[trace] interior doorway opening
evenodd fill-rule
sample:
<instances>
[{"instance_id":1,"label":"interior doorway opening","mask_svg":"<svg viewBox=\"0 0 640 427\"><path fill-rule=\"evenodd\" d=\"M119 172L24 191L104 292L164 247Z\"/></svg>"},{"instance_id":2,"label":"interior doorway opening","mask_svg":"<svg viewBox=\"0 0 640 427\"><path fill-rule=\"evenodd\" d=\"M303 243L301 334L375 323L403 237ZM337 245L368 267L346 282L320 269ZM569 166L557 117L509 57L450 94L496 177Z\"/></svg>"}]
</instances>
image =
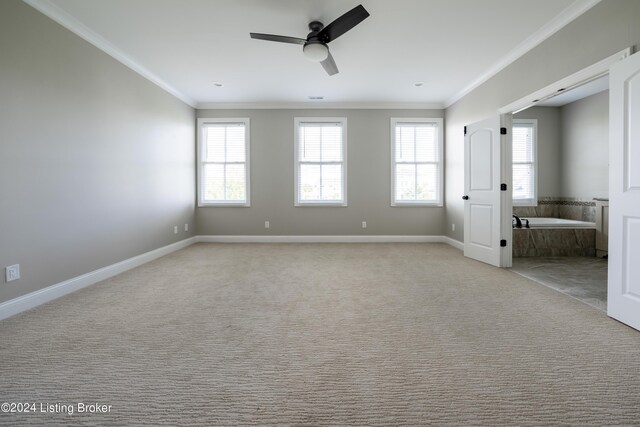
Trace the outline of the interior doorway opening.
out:
<instances>
[{"instance_id":1,"label":"interior doorway opening","mask_svg":"<svg viewBox=\"0 0 640 427\"><path fill-rule=\"evenodd\" d=\"M607 311L609 165L609 66L631 55L631 49L626 49L587 68L500 109L501 114L512 114L513 122L512 154L513 162L512 195L513 199L512 226L512 271L567 294L603 311Z\"/></svg>"},{"instance_id":2,"label":"interior doorway opening","mask_svg":"<svg viewBox=\"0 0 640 427\"><path fill-rule=\"evenodd\" d=\"M603 311L607 308L608 190L609 114L608 75L605 75L567 91L513 114L513 271L569 295Z\"/></svg>"}]
</instances>

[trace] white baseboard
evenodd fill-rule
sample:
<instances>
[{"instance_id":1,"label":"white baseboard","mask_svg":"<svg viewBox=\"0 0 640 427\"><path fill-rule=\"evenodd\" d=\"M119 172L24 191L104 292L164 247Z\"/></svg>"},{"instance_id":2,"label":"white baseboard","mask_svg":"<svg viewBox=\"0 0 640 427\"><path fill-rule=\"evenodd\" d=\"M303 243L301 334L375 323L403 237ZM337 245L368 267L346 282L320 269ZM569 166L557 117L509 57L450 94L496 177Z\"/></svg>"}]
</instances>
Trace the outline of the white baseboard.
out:
<instances>
[{"instance_id":1,"label":"white baseboard","mask_svg":"<svg viewBox=\"0 0 640 427\"><path fill-rule=\"evenodd\" d=\"M452 244L448 241L458 242L445 236L411 235L280 235L276 236L260 235L201 235L197 237L198 242L211 243L445 243Z\"/></svg>"},{"instance_id":2,"label":"white baseboard","mask_svg":"<svg viewBox=\"0 0 640 427\"><path fill-rule=\"evenodd\" d=\"M196 236L148 252L99 269L77 277L47 287L5 302L0 303L0 320L4 319L33 308L78 290L114 276L168 254L189 246L199 240Z\"/></svg>"},{"instance_id":3,"label":"white baseboard","mask_svg":"<svg viewBox=\"0 0 640 427\"><path fill-rule=\"evenodd\" d=\"M441 242L446 243L455 248L461 251L464 251L464 243L454 239L447 236L442 236L443 241Z\"/></svg>"}]
</instances>

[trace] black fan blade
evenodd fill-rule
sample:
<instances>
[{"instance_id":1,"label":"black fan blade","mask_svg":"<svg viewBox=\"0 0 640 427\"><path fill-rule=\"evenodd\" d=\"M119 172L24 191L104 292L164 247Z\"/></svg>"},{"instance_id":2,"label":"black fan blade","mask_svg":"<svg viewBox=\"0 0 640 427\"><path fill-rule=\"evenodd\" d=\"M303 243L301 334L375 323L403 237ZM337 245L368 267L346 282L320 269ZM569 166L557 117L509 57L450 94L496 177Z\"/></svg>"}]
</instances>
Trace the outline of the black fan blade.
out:
<instances>
[{"instance_id":1,"label":"black fan blade","mask_svg":"<svg viewBox=\"0 0 640 427\"><path fill-rule=\"evenodd\" d=\"M322 42L328 43L342 35L357 25L370 15L362 5L359 5L341 16L325 27L319 32L318 36Z\"/></svg>"},{"instance_id":2,"label":"black fan blade","mask_svg":"<svg viewBox=\"0 0 640 427\"><path fill-rule=\"evenodd\" d=\"M279 42L286 43L303 45L308 41L305 39L293 37L276 35L268 34L254 33L250 33L250 37L254 39L258 39L262 40Z\"/></svg>"},{"instance_id":3,"label":"black fan blade","mask_svg":"<svg viewBox=\"0 0 640 427\"><path fill-rule=\"evenodd\" d=\"M330 52L328 56L325 60L321 62L321 64L329 76L339 73L337 72L339 72L336 64Z\"/></svg>"}]
</instances>

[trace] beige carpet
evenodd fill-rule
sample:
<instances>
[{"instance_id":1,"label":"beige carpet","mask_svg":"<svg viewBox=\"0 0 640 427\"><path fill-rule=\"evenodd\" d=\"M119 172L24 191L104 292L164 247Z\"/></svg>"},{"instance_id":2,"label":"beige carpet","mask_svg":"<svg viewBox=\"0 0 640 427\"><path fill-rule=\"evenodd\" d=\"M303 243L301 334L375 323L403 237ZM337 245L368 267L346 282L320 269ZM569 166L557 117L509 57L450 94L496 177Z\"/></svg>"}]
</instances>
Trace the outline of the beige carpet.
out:
<instances>
[{"instance_id":1,"label":"beige carpet","mask_svg":"<svg viewBox=\"0 0 640 427\"><path fill-rule=\"evenodd\" d=\"M81 425L385 425L640 425L640 333L607 317L604 313L520 276L464 258L459 251L442 244L198 244L34 310L0 322L0 401L74 405L74 414L0 414L0 424ZM113 405L107 414L77 414L77 402Z\"/></svg>"}]
</instances>

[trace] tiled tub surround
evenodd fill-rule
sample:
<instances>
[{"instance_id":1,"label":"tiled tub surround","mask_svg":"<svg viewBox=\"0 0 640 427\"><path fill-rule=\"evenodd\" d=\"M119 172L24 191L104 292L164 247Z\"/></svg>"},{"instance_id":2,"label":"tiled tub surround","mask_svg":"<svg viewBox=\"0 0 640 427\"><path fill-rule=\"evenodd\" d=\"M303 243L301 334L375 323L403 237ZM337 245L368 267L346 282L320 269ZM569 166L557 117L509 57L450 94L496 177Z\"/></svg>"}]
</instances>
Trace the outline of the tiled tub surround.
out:
<instances>
[{"instance_id":1,"label":"tiled tub surround","mask_svg":"<svg viewBox=\"0 0 640 427\"><path fill-rule=\"evenodd\" d=\"M582 256L596 256L595 243L596 232L595 228L524 228L520 229L513 229L513 257L548 257L567 256L571 257Z\"/></svg>"},{"instance_id":2,"label":"tiled tub surround","mask_svg":"<svg viewBox=\"0 0 640 427\"><path fill-rule=\"evenodd\" d=\"M582 200L574 198L540 197L537 206L533 207L513 206L513 213L521 217L545 217L571 219L576 220L590 222L595 222L596 218L596 204L595 200Z\"/></svg>"},{"instance_id":3,"label":"tiled tub surround","mask_svg":"<svg viewBox=\"0 0 640 427\"><path fill-rule=\"evenodd\" d=\"M590 228L547 228L513 229L513 257L546 257L567 256L571 257L582 256L596 257L596 230L594 226ZM521 218L534 217L561 218L594 223L596 219L596 202L592 200L588 201L569 198L557 198L541 197L538 201L538 206L532 207L520 207L514 206L513 212Z\"/></svg>"}]
</instances>

